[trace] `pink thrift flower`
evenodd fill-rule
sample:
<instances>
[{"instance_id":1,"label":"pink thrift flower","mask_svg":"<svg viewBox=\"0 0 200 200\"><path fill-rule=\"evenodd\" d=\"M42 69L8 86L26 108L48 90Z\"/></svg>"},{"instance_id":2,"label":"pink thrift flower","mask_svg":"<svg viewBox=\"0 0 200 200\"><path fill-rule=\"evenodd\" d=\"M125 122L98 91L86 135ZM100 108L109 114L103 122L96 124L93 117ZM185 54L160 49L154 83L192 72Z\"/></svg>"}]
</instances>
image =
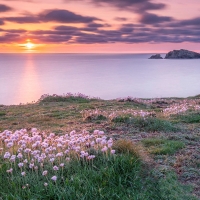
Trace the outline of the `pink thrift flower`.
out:
<instances>
[{"instance_id":1,"label":"pink thrift flower","mask_svg":"<svg viewBox=\"0 0 200 200\"><path fill-rule=\"evenodd\" d=\"M21 175L24 176L27 174L24 172L22 172Z\"/></svg>"},{"instance_id":2,"label":"pink thrift flower","mask_svg":"<svg viewBox=\"0 0 200 200\"><path fill-rule=\"evenodd\" d=\"M45 176L47 175L48 171L46 170L44 171L43 171L42 175Z\"/></svg>"},{"instance_id":3,"label":"pink thrift flower","mask_svg":"<svg viewBox=\"0 0 200 200\"><path fill-rule=\"evenodd\" d=\"M56 165L55 167L54 165L53 170L58 171L59 169Z\"/></svg>"},{"instance_id":4,"label":"pink thrift flower","mask_svg":"<svg viewBox=\"0 0 200 200\"><path fill-rule=\"evenodd\" d=\"M61 162L60 167L64 167L64 163L62 163Z\"/></svg>"},{"instance_id":5,"label":"pink thrift flower","mask_svg":"<svg viewBox=\"0 0 200 200\"><path fill-rule=\"evenodd\" d=\"M21 168L25 165L23 163L19 163L18 166L20 168Z\"/></svg>"},{"instance_id":6,"label":"pink thrift flower","mask_svg":"<svg viewBox=\"0 0 200 200\"><path fill-rule=\"evenodd\" d=\"M10 158L11 154L8 152L7 151L4 155L4 159L6 159Z\"/></svg>"},{"instance_id":7,"label":"pink thrift flower","mask_svg":"<svg viewBox=\"0 0 200 200\"><path fill-rule=\"evenodd\" d=\"M115 150L111 150L111 154L115 154Z\"/></svg>"},{"instance_id":8,"label":"pink thrift flower","mask_svg":"<svg viewBox=\"0 0 200 200\"><path fill-rule=\"evenodd\" d=\"M108 149L105 145L104 148L101 149L102 152L106 152Z\"/></svg>"},{"instance_id":9,"label":"pink thrift flower","mask_svg":"<svg viewBox=\"0 0 200 200\"><path fill-rule=\"evenodd\" d=\"M57 176L53 176L51 179L51 180L56 181L57 180Z\"/></svg>"}]
</instances>

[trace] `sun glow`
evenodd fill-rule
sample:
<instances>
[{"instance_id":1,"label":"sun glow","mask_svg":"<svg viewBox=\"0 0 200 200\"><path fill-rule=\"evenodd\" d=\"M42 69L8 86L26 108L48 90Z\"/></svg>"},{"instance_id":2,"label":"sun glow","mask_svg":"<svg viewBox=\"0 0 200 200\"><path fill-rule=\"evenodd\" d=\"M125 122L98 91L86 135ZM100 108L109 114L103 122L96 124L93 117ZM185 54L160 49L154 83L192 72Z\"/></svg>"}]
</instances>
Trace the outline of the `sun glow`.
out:
<instances>
[{"instance_id":1,"label":"sun glow","mask_svg":"<svg viewBox=\"0 0 200 200\"><path fill-rule=\"evenodd\" d=\"M25 47L29 50L33 49L35 46L33 43L32 44L30 40L27 40L27 44L26 42Z\"/></svg>"}]
</instances>

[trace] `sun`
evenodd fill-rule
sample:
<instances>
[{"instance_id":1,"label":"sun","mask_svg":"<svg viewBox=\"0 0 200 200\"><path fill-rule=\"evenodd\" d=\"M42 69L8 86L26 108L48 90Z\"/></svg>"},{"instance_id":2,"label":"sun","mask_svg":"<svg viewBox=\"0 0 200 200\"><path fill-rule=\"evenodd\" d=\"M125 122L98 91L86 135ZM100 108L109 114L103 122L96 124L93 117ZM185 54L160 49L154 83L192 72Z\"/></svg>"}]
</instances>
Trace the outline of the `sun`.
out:
<instances>
[{"instance_id":1,"label":"sun","mask_svg":"<svg viewBox=\"0 0 200 200\"><path fill-rule=\"evenodd\" d=\"M35 46L28 38L26 45L25 43L25 47L29 50L33 49Z\"/></svg>"}]
</instances>

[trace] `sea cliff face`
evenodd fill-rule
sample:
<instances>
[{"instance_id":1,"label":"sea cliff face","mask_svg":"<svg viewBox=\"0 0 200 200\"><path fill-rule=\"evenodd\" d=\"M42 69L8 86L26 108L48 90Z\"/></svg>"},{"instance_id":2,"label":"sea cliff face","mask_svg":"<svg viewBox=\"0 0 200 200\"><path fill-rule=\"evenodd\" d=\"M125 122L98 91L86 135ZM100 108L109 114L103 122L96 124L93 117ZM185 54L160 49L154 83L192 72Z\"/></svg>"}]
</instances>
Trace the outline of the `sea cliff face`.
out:
<instances>
[{"instance_id":1,"label":"sea cliff face","mask_svg":"<svg viewBox=\"0 0 200 200\"><path fill-rule=\"evenodd\" d=\"M182 49L180 50L176 50L170 51L170 52L166 54L165 59L200 59L200 54L195 52Z\"/></svg>"}]
</instances>

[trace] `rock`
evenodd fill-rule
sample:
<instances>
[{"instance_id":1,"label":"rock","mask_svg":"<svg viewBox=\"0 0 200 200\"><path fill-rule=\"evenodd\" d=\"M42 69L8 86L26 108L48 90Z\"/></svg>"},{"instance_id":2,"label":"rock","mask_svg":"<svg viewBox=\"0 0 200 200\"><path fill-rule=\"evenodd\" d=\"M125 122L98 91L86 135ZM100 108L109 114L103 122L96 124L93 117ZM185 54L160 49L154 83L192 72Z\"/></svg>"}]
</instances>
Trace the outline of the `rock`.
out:
<instances>
[{"instance_id":1,"label":"rock","mask_svg":"<svg viewBox=\"0 0 200 200\"><path fill-rule=\"evenodd\" d=\"M200 58L200 54L195 52L182 49L180 50L175 50L171 51L168 53L167 54L165 57L165 59L195 59Z\"/></svg>"},{"instance_id":2,"label":"rock","mask_svg":"<svg viewBox=\"0 0 200 200\"><path fill-rule=\"evenodd\" d=\"M157 55L153 55L148 59L163 59L160 54L155 54Z\"/></svg>"}]
</instances>

